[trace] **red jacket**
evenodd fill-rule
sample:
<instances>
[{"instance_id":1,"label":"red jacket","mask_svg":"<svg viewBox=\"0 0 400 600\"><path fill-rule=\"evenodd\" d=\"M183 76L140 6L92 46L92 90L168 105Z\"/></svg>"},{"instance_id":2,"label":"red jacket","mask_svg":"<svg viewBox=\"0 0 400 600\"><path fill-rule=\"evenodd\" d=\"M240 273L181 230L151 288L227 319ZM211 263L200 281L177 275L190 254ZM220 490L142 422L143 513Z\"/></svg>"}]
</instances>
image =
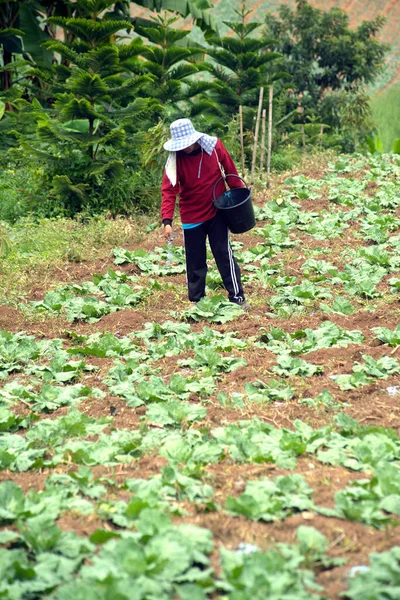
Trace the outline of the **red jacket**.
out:
<instances>
[{"instance_id":1,"label":"red jacket","mask_svg":"<svg viewBox=\"0 0 400 600\"><path fill-rule=\"evenodd\" d=\"M161 192L162 190L161 218L173 220L176 198L179 194L179 207L182 224L193 224L206 221L214 217L216 212L213 202L213 188L217 180L221 177L221 173L215 152L210 155L205 151L191 156L182 152L177 152L177 184L173 187L164 171ZM215 148L218 158L224 169L226 174L238 175L236 167L229 153L220 140L218 140ZM227 179L229 187L243 187L242 180L233 177ZM215 193L216 198L226 190L222 179L217 186Z\"/></svg>"}]
</instances>

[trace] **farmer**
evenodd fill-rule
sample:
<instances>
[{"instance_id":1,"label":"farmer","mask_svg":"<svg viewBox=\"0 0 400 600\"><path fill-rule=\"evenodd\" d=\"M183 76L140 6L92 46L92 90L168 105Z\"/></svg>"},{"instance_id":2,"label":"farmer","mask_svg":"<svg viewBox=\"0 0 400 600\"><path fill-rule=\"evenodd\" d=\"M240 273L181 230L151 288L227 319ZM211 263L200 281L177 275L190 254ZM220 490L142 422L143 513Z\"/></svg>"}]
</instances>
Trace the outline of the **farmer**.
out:
<instances>
[{"instance_id":1,"label":"farmer","mask_svg":"<svg viewBox=\"0 0 400 600\"><path fill-rule=\"evenodd\" d=\"M162 197L161 214L164 227L164 235L167 240L173 235L172 223L177 195L179 195L179 207L184 237L188 293L190 302L198 302L205 294L207 268L206 255L206 240L207 236L219 271L231 302L241 305L244 310L248 310L249 306L245 298L241 282L240 270L233 255L229 239L228 229L213 203L213 186L221 176L221 165L227 174L237 174L237 170L230 155L220 140L197 131L189 119L177 119L170 125L171 139L164 144L164 148L170 152L166 165L162 183ZM216 198L226 191L225 185L222 179L217 186L215 193ZM230 187L238 187L244 185L240 179L230 177L229 182Z\"/></svg>"}]
</instances>

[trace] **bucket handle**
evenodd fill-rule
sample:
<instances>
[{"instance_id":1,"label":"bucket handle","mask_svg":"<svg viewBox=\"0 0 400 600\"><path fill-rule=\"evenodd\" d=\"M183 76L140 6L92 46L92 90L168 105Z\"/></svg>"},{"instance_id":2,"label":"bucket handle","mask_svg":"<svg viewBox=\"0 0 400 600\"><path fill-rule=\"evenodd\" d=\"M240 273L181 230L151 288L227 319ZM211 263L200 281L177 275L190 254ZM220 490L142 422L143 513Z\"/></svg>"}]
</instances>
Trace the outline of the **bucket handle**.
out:
<instances>
[{"instance_id":1,"label":"bucket handle","mask_svg":"<svg viewBox=\"0 0 400 600\"><path fill-rule=\"evenodd\" d=\"M223 180L226 182L226 179L229 177L234 177L239 179L243 182L245 187L249 190L250 189L247 184L245 180L238 175L234 174L228 174L225 176L223 176L218 179L214 185L212 195L213 199L213 203L215 203L216 199L215 192L217 186L220 181Z\"/></svg>"}]
</instances>

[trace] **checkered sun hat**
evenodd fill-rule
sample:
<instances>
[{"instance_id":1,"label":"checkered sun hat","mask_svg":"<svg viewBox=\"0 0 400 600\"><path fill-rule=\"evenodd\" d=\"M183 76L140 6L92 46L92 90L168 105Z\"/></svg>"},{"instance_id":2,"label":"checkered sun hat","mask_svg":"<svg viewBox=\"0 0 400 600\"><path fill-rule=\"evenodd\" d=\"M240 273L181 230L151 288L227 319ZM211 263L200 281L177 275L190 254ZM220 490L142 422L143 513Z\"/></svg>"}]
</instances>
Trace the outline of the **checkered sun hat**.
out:
<instances>
[{"instance_id":1,"label":"checkered sun hat","mask_svg":"<svg viewBox=\"0 0 400 600\"><path fill-rule=\"evenodd\" d=\"M190 146L199 140L204 134L200 132L196 131L191 121L185 117L174 121L170 126L171 138L164 145L164 149L173 152L181 150Z\"/></svg>"}]
</instances>

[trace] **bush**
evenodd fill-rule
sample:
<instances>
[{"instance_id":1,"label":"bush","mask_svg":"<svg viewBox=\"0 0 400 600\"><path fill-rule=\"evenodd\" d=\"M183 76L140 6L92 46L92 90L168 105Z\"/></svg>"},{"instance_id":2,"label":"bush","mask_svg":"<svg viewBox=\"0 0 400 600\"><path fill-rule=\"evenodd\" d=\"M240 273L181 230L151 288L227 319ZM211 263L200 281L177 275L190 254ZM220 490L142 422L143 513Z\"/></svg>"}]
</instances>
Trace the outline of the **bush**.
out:
<instances>
[{"instance_id":1,"label":"bush","mask_svg":"<svg viewBox=\"0 0 400 600\"><path fill-rule=\"evenodd\" d=\"M280 172L286 171L291 169L295 165L301 162L302 158L301 152L298 148L294 149L290 148L283 148L279 150L271 153L271 171Z\"/></svg>"},{"instance_id":2,"label":"bush","mask_svg":"<svg viewBox=\"0 0 400 600\"><path fill-rule=\"evenodd\" d=\"M46 202L47 195L45 189L38 187L29 169L17 167L16 165L9 165L9 168L4 169L0 174L0 221L4 221L12 224L21 218L33 214L45 214L46 210L41 213L40 207L43 207Z\"/></svg>"},{"instance_id":3,"label":"bush","mask_svg":"<svg viewBox=\"0 0 400 600\"><path fill-rule=\"evenodd\" d=\"M137 212L144 213L149 213L154 212L158 209L160 202L161 178L155 171L147 170L139 170L126 168L121 177L107 182L96 191L96 196L91 203L91 213L108 211L112 216L123 215L132 215Z\"/></svg>"},{"instance_id":4,"label":"bush","mask_svg":"<svg viewBox=\"0 0 400 600\"><path fill-rule=\"evenodd\" d=\"M143 169L136 167L126 167L120 176L112 179L102 176L97 177L97 186L85 187L78 180L74 185L83 192L80 198L63 193L63 182L69 180L73 170L73 164L64 175L56 175L48 165L43 166L38 163L27 165L24 160L8 164L0 174L0 220L12 224L25 217L44 218L71 217L77 214L92 215L107 213L114 217L120 215L131 215L139 213L151 213L159 210L160 199L161 173L156 169Z\"/></svg>"}]
</instances>

